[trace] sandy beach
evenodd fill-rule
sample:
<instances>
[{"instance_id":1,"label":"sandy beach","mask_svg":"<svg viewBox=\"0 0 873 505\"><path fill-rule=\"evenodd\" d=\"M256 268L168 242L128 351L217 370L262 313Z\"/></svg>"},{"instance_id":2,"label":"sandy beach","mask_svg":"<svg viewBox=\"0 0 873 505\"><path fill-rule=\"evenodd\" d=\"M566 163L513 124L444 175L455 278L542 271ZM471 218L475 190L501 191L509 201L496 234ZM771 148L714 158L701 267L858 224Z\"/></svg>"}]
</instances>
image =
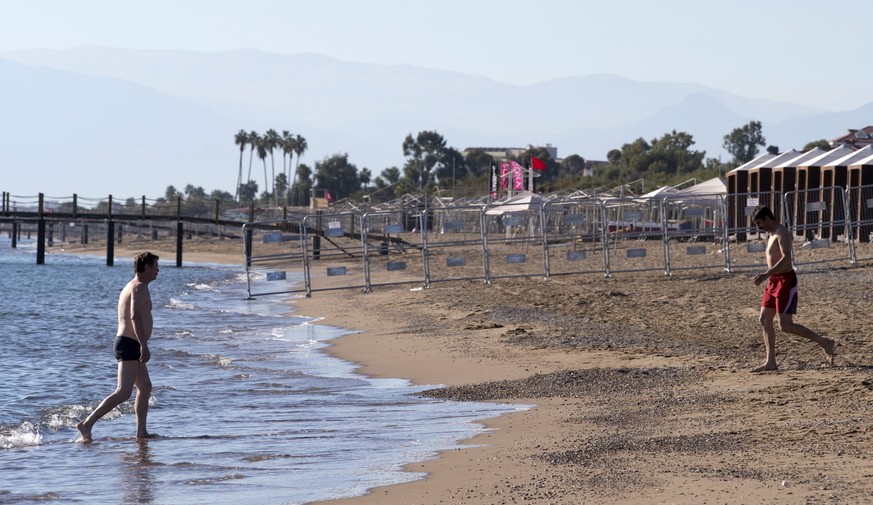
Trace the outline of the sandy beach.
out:
<instances>
[{"instance_id":1,"label":"sandy beach","mask_svg":"<svg viewBox=\"0 0 873 505\"><path fill-rule=\"evenodd\" d=\"M754 286L751 273L681 272L668 277L660 273L622 273L609 278L597 275L501 279L489 285L479 282L438 283L425 290L413 285L381 287L368 294L353 290L324 292L291 300L298 314L322 317L322 323L363 331L337 339L328 352L359 365L362 373L379 377L404 377L418 384L448 386L426 393L437 397L519 403L536 407L487 421L490 431L437 458L408 469L427 473L427 479L373 490L366 496L331 502L352 504L673 503L866 503L873 499L873 432L870 401L873 391L873 319L869 316L873 267L865 264L854 268L833 265L800 269L800 306L795 321L838 340L836 366L827 365L820 348L811 342L777 332L778 372L750 373L765 357L758 320L761 288ZM225 246L186 251L185 260L234 263L242 254ZM175 255L157 250L170 265ZM126 252L116 250L117 265Z\"/></svg>"}]
</instances>

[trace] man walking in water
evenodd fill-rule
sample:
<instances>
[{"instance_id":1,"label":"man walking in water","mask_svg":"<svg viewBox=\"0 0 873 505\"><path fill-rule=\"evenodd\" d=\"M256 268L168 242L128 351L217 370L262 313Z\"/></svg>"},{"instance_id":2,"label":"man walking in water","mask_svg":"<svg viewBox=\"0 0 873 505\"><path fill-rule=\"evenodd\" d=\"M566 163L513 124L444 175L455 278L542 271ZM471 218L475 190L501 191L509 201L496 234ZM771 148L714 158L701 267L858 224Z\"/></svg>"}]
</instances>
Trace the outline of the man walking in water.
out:
<instances>
[{"instance_id":1,"label":"man walking in water","mask_svg":"<svg viewBox=\"0 0 873 505\"><path fill-rule=\"evenodd\" d=\"M754 282L757 287L766 279L767 283L763 296L759 321L763 329L766 354L766 362L751 371L755 372L774 371L778 368L776 363L774 318L778 313L780 329L784 332L791 333L813 341L821 346L829 363L834 364L836 341L821 336L804 326L793 322L793 316L796 312L797 304L797 277L792 265L792 236L789 230L778 222L770 209L765 206L758 206L753 216L756 226L770 235L765 249L768 270L754 277Z\"/></svg>"},{"instance_id":2,"label":"man walking in water","mask_svg":"<svg viewBox=\"0 0 873 505\"><path fill-rule=\"evenodd\" d=\"M158 276L158 256L148 252L142 252L134 258L135 277L124 287L120 294L118 304L118 328L114 348L116 358L118 362L117 388L83 421L77 424L83 442L92 441L92 426L101 418L130 397L134 386L136 386L135 410L137 426L136 433L137 438L146 438L150 436L146 427L148 404L152 387L146 364L150 358L148 343L153 328L152 303L148 286Z\"/></svg>"}]
</instances>

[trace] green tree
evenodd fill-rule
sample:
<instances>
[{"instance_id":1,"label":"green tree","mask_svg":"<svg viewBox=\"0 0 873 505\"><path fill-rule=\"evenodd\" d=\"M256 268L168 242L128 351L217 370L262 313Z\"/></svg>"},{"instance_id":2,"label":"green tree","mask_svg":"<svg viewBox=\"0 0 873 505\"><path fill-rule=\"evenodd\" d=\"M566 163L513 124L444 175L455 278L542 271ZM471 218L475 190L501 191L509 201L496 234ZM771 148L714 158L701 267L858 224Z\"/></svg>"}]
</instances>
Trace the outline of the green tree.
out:
<instances>
[{"instance_id":1,"label":"green tree","mask_svg":"<svg viewBox=\"0 0 873 505\"><path fill-rule=\"evenodd\" d=\"M239 196L239 189L242 183L243 156L245 149L248 144L248 134L242 129L235 135L234 140L235 144L239 146L240 154L238 176L235 189L237 199Z\"/></svg>"},{"instance_id":2,"label":"green tree","mask_svg":"<svg viewBox=\"0 0 873 505\"><path fill-rule=\"evenodd\" d=\"M256 148L259 159L262 161L264 169L265 186L263 196L268 197L269 195L269 184L268 179L267 168L265 160L267 155L267 151L265 138L262 137L257 140Z\"/></svg>"},{"instance_id":3,"label":"green tree","mask_svg":"<svg viewBox=\"0 0 873 505\"><path fill-rule=\"evenodd\" d=\"M493 158L482 149L474 149L469 151L465 159L465 163L469 174L475 177L486 175L490 176L492 163L494 163Z\"/></svg>"},{"instance_id":4,"label":"green tree","mask_svg":"<svg viewBox=\"0 0 873 505\"><path fill-rule=\"evenodd\" d=\"M250 157L248 170L248 174L246 180L251 180L252 160L258 144L260 140L260 135L255 131L253 130L248 133L248 143L250 150Z\"/></svg>"},{"instance_id":5,"label":"green tree","mask_svg":"<svg viewBox=\"0 0 873 505\"><path fill-rule=\"evenodd\" d=\"M432 181L432 172L437 163L444 159L446 141L441 135L434 131L421 131L414 137L409 133L402 144L403 155L409 157L404 167L404 176L412 187L417 186L420 191L429 186Z\"/></svg>"},{"instance_id":6,"label":"green tree","mask_svg":"<svg viewBox=\"0 0 873 505\"><path fill-rule=\"evenodd\" d=\"M300 170L300 159L309 147L305 138L298 134L294 137L294 152L297 156L294 178L293 177L292 184L294 185L298 184L298 181L306 181L306 190L304 194L306 195L306 200L308 203L308 197L309 187L311 187L310 179L312 171L307 169L307 173L304 177ZM299 200L295 200L295 205L297 205ZM301 194L298 192L294 194Z\"/></svg>"},{"instance_id":7,"label":"green tree","mask_svg":"<svg viewBox=\"0 0 873 505\"><path fill-rule=\"evenodd\" d=\"M824 139L819 140L811 141L804 145L803 152L806 152L815 148L819 148L825 151L830 151L831 147L830 143Z\"/></svg>"},{"instance_id":8,"label":"green tree","mask_svg":"<svg viewBox=\"0 0 873 505\"><path fill-rule=\"evenodd\" d=\"M284 194L288 189L287 177L286 177L285 173L281 173L276 176L274 184L274 189L275 193L280 194Z\"/></svg>"},{"instance_id":9,"label":"green tree","mask_svg":"<svg viewBox=\"0 0 873 505\"><path fill-rule=\"evenodd\" d=\"M356 166L348 161L348 153L336 154L321 161L316 163L315 168L316 187L322 188L328 190L335 201L346 197L354 193L360 189L360 183L361 179Z\"/></svg>"},{"instance_id":10,"label":"green tree","mask_svg":"<svg viewBox=\"0 0 873 505\"><path fill-rule=\"evenodd\" d=\"M243 184L240 188L240 202L253 203L257 195L259 189L256 181L250 179L247 183Z\"/></svg>"},{"instance_id":11,"label":"green tree","mask_svg":"<svg viewBox=\"0 0 873 505\"><path fill-rule=\"evenodd\" d=\"M455 149L450 147L446 147L442 151L433 172L435 181L440 182L443 187L450 187L460 180L467 176L467 167L463 155Z\"/></svg>"},{"instance_id":12,"label":"green tree","mask_svg":"<svg viewBox=\"0 0 873 505\"><path fill-rule=\"evenodd\" d=\"M174 202L183 195L172 185L168 185L165 191L164 197L167 202Z\"/></svg>"},{"instance_id":13,"label":"green tree","mask_svg":"<svg viewBox=\"0 0 873 505\"><path fill-rule=\"evenodd\" d=\"M586 164L586 160L582 157L576 154L572 154L572 155L565 157L560 164L563 171L569 175L574 176L578 176L583 175Z\"/></svg>"},{"instance_id":14,"label":"green tree","mask_svg":"<svg viewBox=\"0 0 873 505\"><path fill-rule=\"evenodd\" d=\"M732 155L734 164L738 166L748 162L755 158L759 151L759 147L766 146L766 141L762 132L762 125L760 121L752 121L747 124L733 130L729 134L724 136L724 141L723 146L728 153Z\"/></svg>"},{"instance_id":15,"label":"green tree","mask_svg":"<svg viewBox=\"0 0 873 505\"><path fill-rule=\"evenodd\" d=\"M277 132L273 129L270 129L265 132L264 141L264 146L271 158L271 177L274 182L276 177L275 171L274 151L279 145L281 139ZM274 185L272 192L274 201L274 205L277 205L277 192Z\"/></svg>"}]
</instances>

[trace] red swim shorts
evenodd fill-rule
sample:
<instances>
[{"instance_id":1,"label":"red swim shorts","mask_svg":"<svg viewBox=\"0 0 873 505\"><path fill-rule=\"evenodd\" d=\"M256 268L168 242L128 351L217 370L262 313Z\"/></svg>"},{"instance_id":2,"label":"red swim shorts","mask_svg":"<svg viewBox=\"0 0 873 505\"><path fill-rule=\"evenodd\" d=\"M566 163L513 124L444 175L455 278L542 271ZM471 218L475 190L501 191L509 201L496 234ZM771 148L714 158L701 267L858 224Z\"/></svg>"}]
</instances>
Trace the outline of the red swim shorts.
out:
<instances>
[{"instance_id":1,"label":"red swim shorts","mask_svg":"<svg viewBox=\"0 0 873 505\"><path fill-rule=\"evenodd\" d=\"M770 275L764 292L761 306L775 309L777 313L796 314L798 299L797 278L795 271Z\"/></svg>"}]
</instances>

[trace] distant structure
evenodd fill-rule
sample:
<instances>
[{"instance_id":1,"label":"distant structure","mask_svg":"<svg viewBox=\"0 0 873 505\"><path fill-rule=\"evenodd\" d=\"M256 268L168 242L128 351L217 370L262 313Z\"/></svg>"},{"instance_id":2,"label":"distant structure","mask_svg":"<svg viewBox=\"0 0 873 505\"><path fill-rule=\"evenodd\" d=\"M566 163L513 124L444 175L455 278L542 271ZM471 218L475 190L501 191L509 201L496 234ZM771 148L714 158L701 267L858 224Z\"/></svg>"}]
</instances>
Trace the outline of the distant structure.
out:
<instances>
[{"instance_id":1,"label":"distant structure","mask_svg":"<svg viewBox=\"0 0 873 505\"><path fill-rule=\"evenodd\" d=\"M530 147L468 147L463 150L462 154L465 158L471 151L478 150L482 150L497 161L501 161L517 156L528 149ZM544 148L552 159L559 161L557 154L557 147L551 146L553 145L548 142Z\"/></svg>"},{"instance_id":2,"label":"distant structure","mask_svg":"<svg viewBox=\"0 0 873 505\"><path fill-rule=\"evenodd\" d=\"M845 146L857 149L859 149L869 145L873 145L873 126L868 126L861 129L849 129L847 134L833 139L829 142L832 147L838 147Z\"/></svg>"}]
</instances>

